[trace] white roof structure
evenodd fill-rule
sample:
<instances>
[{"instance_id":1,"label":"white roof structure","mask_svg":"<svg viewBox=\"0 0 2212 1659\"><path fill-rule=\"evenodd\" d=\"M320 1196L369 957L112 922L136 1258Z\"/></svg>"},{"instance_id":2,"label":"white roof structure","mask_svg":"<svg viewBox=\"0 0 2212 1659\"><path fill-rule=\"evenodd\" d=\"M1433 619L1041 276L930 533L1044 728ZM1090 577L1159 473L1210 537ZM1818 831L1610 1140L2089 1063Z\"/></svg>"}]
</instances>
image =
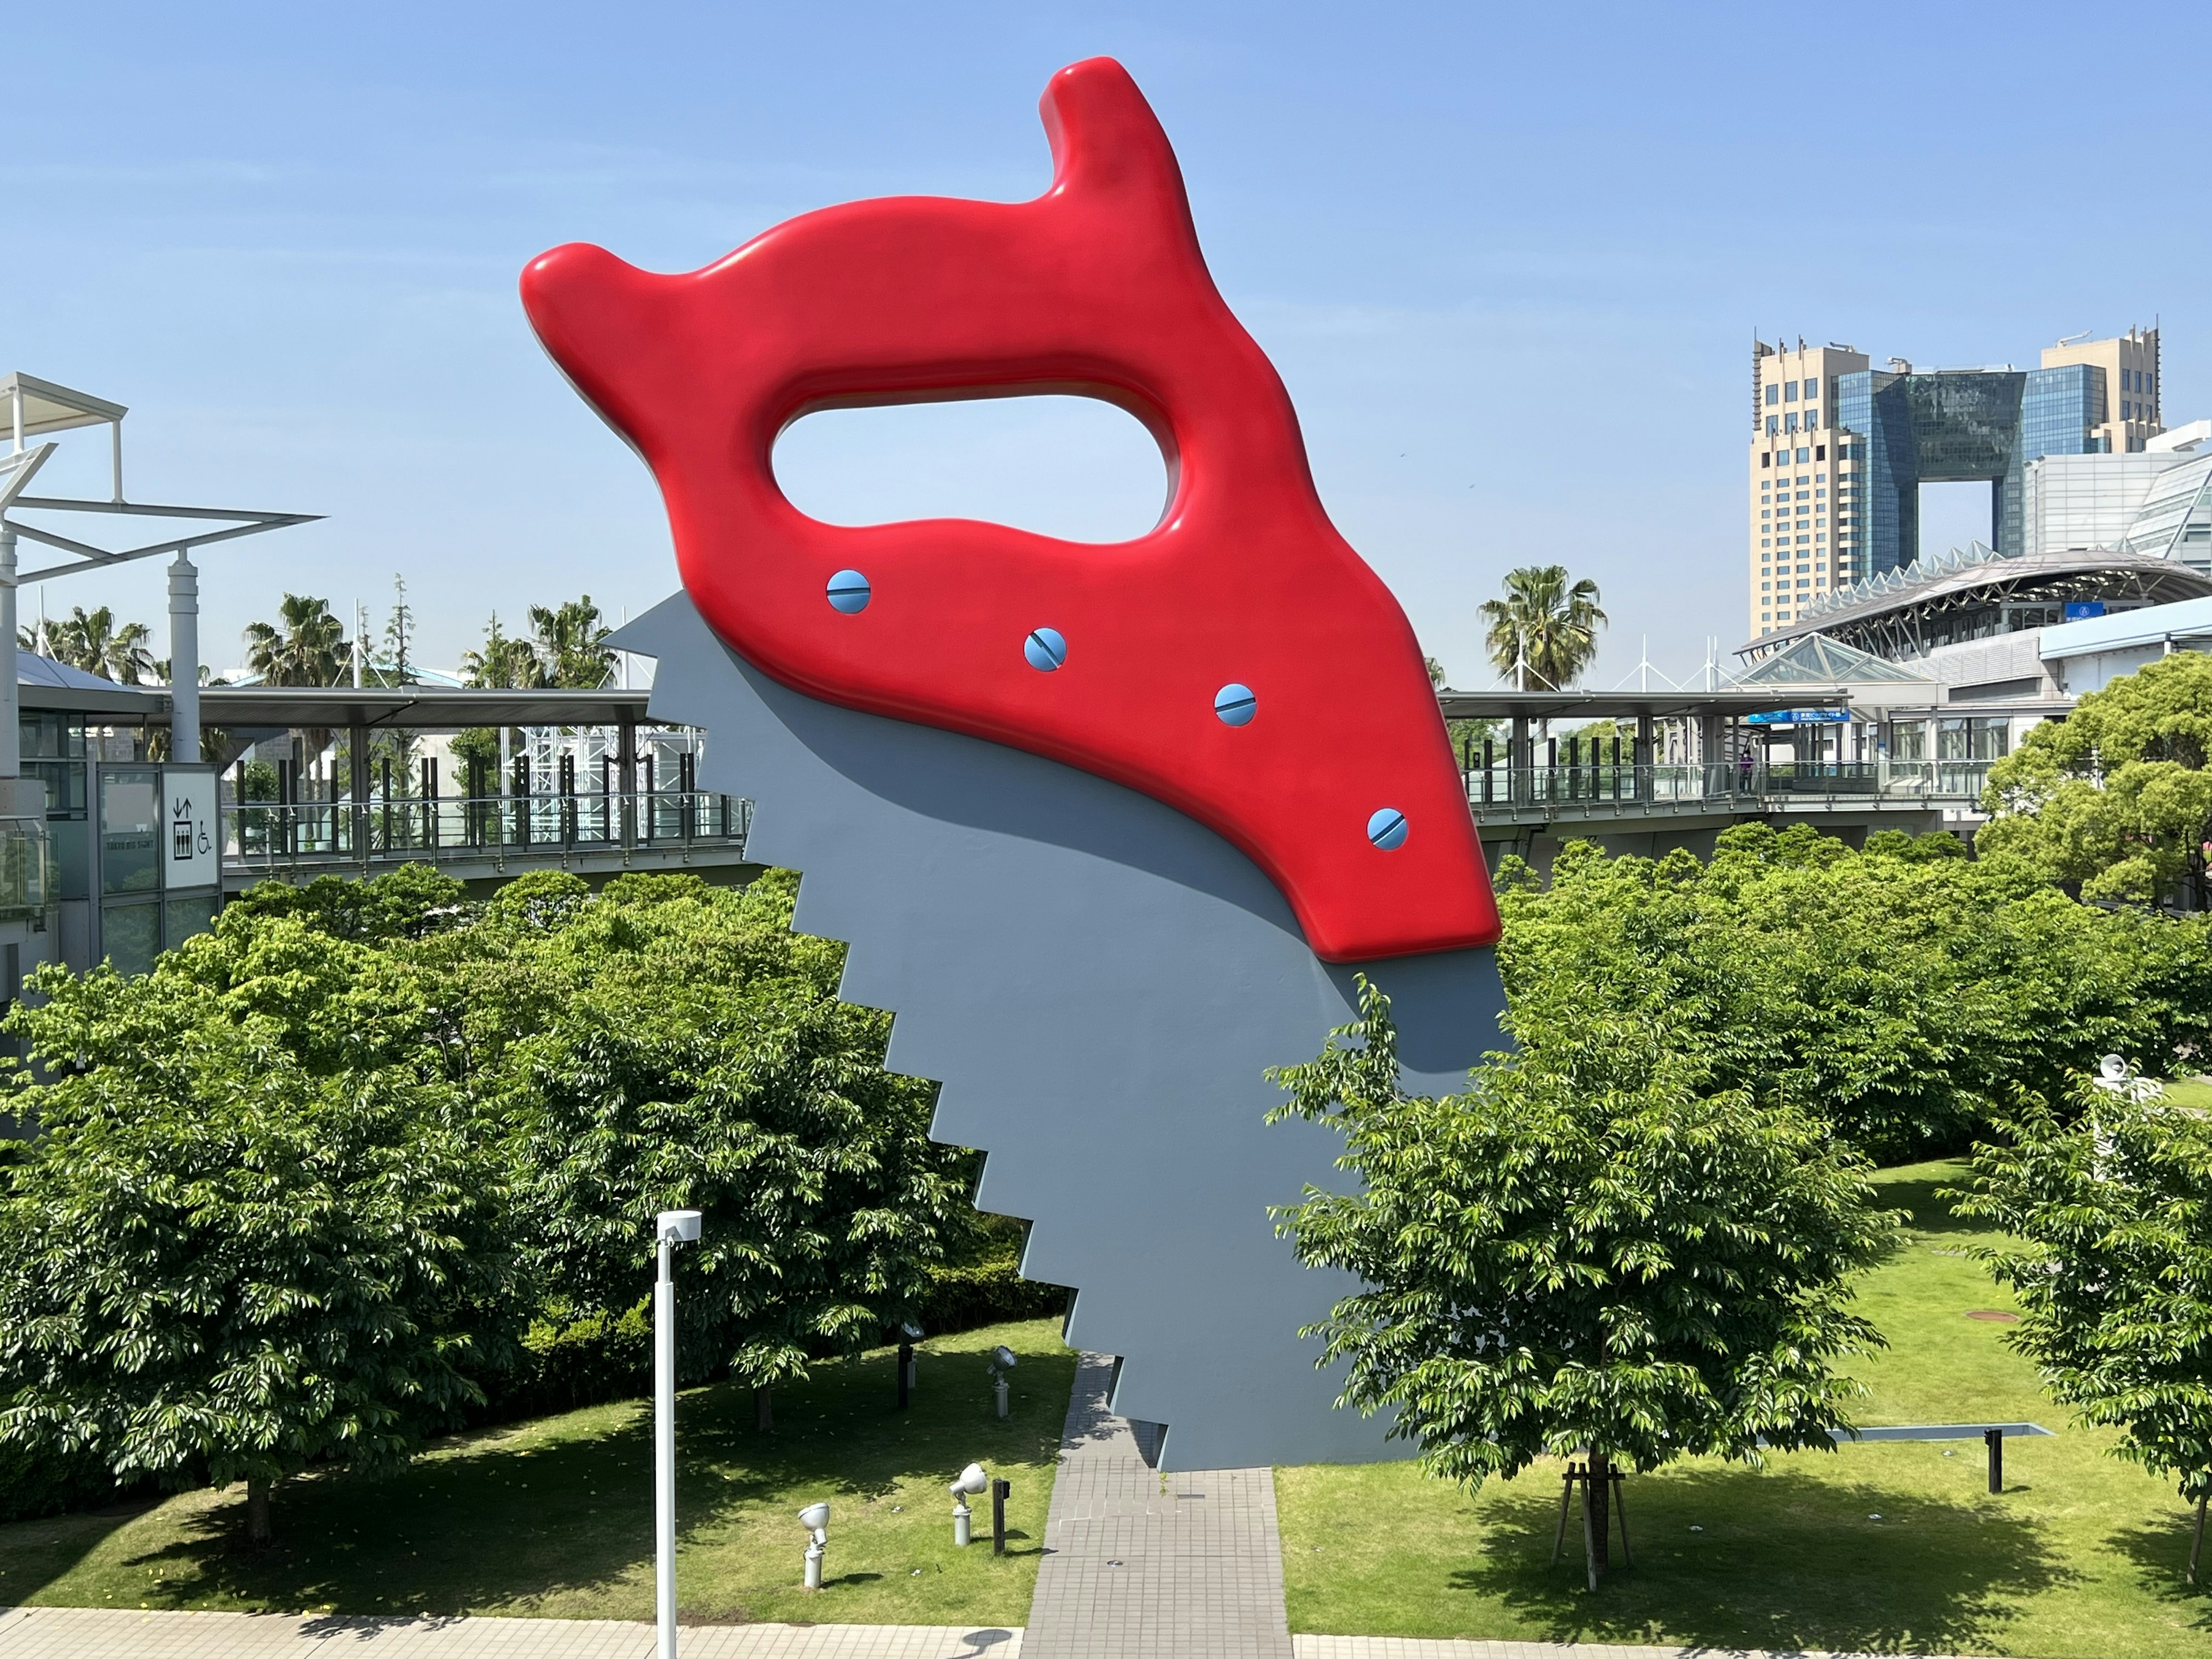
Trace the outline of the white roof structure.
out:
<instances>
[{"instance_id":1,"label":"white roof structure","mask_svg":"<svg viewBox=\"0 0 2212 1659\"><path fill-rule=\"evenodd\" d=\"M2178 647L2203 650L2212 644L2212 596L2160 605L2149 606L2042 629L2039 650L2045 661L2058 660L2144 646L2173 644Z\"/></svg>"},{"instance_id":2,"label":"white roof structure","mask_svg":"<svg viewBox=\"0 0 2212 1659\"><path fill-rule=\"evenodd\" d=\"M0 379L0 424L8 428L15 449L21 450L26 438L92 425L119 422L128 413L127 407L15 371Z\"/></svg>"}]
</instances>

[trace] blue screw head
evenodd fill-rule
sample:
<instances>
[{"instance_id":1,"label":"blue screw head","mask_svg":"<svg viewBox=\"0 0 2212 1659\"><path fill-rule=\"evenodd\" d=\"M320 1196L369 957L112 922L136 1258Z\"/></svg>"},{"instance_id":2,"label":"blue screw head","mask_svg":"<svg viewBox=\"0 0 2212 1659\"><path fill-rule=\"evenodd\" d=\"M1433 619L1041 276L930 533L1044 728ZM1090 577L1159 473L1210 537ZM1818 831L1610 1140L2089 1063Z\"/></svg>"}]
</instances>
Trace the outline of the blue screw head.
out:
<instances>
[{"instance_id":1,"label":"blue screw head","mask_svg":"<svg viewBox=\"0 0 2212 1659\"><path fill-rule=\"evenodd\" d=\"M1394 851L1403 845L1409 833L1409 825L1403 814L1396 809L1386 806L1376 810L1368 820L1366 830L1370 842L1380 850Z\"/></svg>"},{"instance_id":2,"label":"blue screw head","mask_svg":"<svg viewBox=\"0 0 2212 1659\"><path fill-rule=\"evenodd\" d=\"M826 595L829 602L835 610L844 614L855 614L866 609L872 599L872 587L866 578L855 569L843 569L833 575L827 584Z\"/></svg>"},{"instance_id":3,"label":"blue screw head","mask_svg":"<svg viewBox=\"0 0 2212 1659\"><path fill-rule=\"evenodd\" d=\"M1231 683L1220 688L1214 697L1214 711L1224 723L1232 726L1243 726L1251 722L1256 712L1256 696L1249 687L1237 683Z\"/></svg>"},{"instance_id":4,"label":"blue screw head","mask_svg":"<svg viewBox=\"0 0 2212 1659\"><path fill-rule=\"evenodd\" d=\"M1024 654L1030 665L1041 672L1054 672L1066 662L1066 645L1063 635L1057 629L1043 627L1031 630L1024 640Z\"/></svg>"}]
</instances>

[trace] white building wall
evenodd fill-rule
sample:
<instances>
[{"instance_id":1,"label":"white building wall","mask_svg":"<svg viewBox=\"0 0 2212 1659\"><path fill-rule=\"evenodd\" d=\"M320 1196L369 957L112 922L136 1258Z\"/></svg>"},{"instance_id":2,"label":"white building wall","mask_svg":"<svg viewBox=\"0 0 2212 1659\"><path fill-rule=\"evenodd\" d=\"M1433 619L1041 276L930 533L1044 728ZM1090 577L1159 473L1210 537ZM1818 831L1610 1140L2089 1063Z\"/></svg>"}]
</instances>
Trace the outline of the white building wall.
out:
<instances>
[{"instance_id":1,"label":"white building wall","mask_svg":"<svg viewBox=\"0 0 2212 1659\"><path fill-rule=\"evenodd\" d=\"M2165 472L2197 459L2186 453L2160 453L2044 456L2027 467L2023 501L2024 550L2031 554L2087 548L2118 548L2130 532L2153 486Z\"/></svg>"},{"instance_id":2,"label":"white building wall","mask_svg":"<svg viewBox=\"0 0 2212 1659\"><path fill-rule=\"evenodd\" d=\"M2104 689L2113 680L2136 671L2166 653L2162 643L2129 647L2066 659L2052 665L2068 696L2075 697Z\"/></svg>"}]
</instances>

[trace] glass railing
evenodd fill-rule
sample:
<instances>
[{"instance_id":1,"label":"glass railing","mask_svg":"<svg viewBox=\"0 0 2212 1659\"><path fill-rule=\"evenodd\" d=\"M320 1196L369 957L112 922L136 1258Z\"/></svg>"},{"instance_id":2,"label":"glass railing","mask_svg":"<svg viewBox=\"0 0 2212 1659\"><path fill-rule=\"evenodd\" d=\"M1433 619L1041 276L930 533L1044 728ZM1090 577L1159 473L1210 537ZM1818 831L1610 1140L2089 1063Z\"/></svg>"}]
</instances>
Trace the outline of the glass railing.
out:
<instances>
[{"instance_id":1,"label":"glass railing","mask_svg":"<svg viewBox=\"0 0 2212 1659\"><path fill-rule=\"evenodd\" d=\"M18 919L38 915L47 909L54 892L52 848L46 825L39 819L0 817L0 918Z\"/></svg>"},{"instance_id":2,"label":"glass railing","mask_svg":"<svg viewBox=\"0 0 2212 1659\"><path fill-rule=\"evenodd\" d=\"M1910 799L1967 805L1979 799L1992 761L1986 761L1883 762L1615 765L1605 763L1536 768L1479 768L1463 774L1471 806L1478 817L1528 810L1604 811L1661 805L1690 806L1743 800L1874 802Z\"/></svg>"},{"instance_id":3,"label":"glass railing","mask_svg":"<svg viewBox=\"0 0 2212 1659\"><path fill-rule=\"evenodd\" d=\"M553 795L372 799L365 801L227 802L222 809L224 862L249 871L342 862L469 860L489 855L707 846L742 848L750 827L750 802L738 798L700 792L654 791Z\"/></svg>"}]
</instances>

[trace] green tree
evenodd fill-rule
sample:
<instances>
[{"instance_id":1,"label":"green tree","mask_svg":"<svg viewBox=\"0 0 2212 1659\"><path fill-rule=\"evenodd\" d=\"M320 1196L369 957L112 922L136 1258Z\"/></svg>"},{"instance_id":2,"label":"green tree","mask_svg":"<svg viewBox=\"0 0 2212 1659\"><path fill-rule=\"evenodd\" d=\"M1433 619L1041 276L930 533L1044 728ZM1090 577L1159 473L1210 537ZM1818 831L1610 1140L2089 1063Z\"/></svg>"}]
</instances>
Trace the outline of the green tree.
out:
<instances>
[{"instance_id":1,"label":"green tree","mask_svg":"<svg viewBox=\"0 0 2212 1659\"><path fill-rule=\"evenodd\" d=\"M2105 1052L2118 1051L2160 1076L2212 1044L2212 930L2205 921L2080 904L2014 862L1923 857L1914 841L1901 855L1885 842L1862 854L1802 825L1782 833L1754 823L1723 833L1710 866L1683 851L1657 860L1611 857L1583 842L1562 849L1545 883L1514 858L1498 867L1504 935L1498 955L1509 994L1523 1018L1569 1024L1595 1012L1669 1018L1674 1037L1708 1055L1720 1085L1782 1091L1817 1109L1858 1150L1889 1161L1966 1149L1978 1127L2020 1086L2054 1091Z\"/></svg>"},{"instance_id":2,"label":"green tree","mask_svg":"<svg viewBox=\"0 0 2212 1659\"><path fill-rule=\"evenodd\" d=\"M544 665L530 641L505 635L495 611L489 617L483 645L464 654L461 666L465 683L473 687L497 689L538 689L549 684ZM477 763L498 777L502 774L501 736L498 728L473 728L457 734L449 744L450 750L464 764Z\"/></svg>"},{"instance_id":3,"label":"green tree","mask_svg":"<svg viewBox=\"0 0 2212 1659\"><path fill-rule=\"evenodd\" d=\"M2212 655L2182 651L2163 658L2083 696L2066 720L2043 722L2032 729L2016 751L1992 766L1983 805L1991 818L1977 835L1977 850L1984 856L2018 858L2051 880L2078 884L2085 897L2176 902L2200 910L2212 905L2204 849L2212 833L2212 774L2205 766L2212 748Z\"/></svg>"},{"instance_id":4,"label":"green tree","mask_svg":"<svg viewBox=\"0 0 2212 1659\"><path fill-rule=\"evenodd\" d=\"M2113 1453L2176 1481L2182 1498L2195 1500L2198 1515L2188 1576L2197 1576L2212 1482L2212 1127L2203 1112L2077 1082L2071 1110L2062 1116L2040 1097L2026 1092L2004 1122L2005 1139L1977 1147L1971 1190L1957 1196L1960 1213L1990 1220L2011 1240L1984 1253L1996 1278L2016 1293L2022 1317L2005 1340L2036 1364L2054 1399L2076 1408L2083 1421L2122 1431Z\"/></svg>"},{"instance_id":5,"label":"green tree","mask_svg":"<svg viewBox=\"0 0 2212 1659\"><path fill-rule=\"evenodd\" d=\"M562 687L596 689L608 684L617 654L605 644L611 632L588 594L551 609L532 605L529 611L533 647L547 684Z\"/></svg>"},{"instance_id":6,"label":"green tree","mask_svg":"<svg viewBox=\"0 0 2212 1659\"><path fill-rule=\"evenodd\" d=\"M504 635L496 611L492 612L488 624L483 645L464 654L461 665L465 683L471 687L497 689L536 689L547 684L542 664L529 641Z\"/></svg>"},{"instance_id":7,"label":"green tree","mask_svg":"<svg viewBox=\"0 0 2212 1659\"><path fill-rule=\"evenodd\" d=\"M256 621L242 630L251 671L264 684L277 686L329 686L345 683L350 671L350 654L343 624L331 611L325 599L288 593L283 595L280 607L281 625Z\"/></svg>"},{"instance_id":8,"label":"green tree","mask_svg":"<svg viewBox=\"0 0 2212 1659\"><path fill-rule=\"evenodd\" d=\"M389 665L380 677L392 685L404 685L416 683L416 665L409 655L415 639L415 616L411 606L407 602L404 578L396 574L393 579L394 598L385 634Z\"/></svg>"},{"instance_id":9,"label":"green tree","mask_svg":"<svg viewBox=\"0 0 2212 1659\"><path fill-rule=\"evenodd\" d=\"M79 979L49 967L32 982L42 1003L19 1006L8 1022L46 1070L14 1078L12 1107L37 1119L41 1133L6 1174L0 1231L0 1438L65 1454L89 1449L118 1475L182 1483L247 1481L249 1538L269 1538L272 1488L316 1462L388 1468L483 1397L475 1373L501 1363L515 1314L499 1178L453 1091L408 1060L406 1001L365 953L295 919L247 915L128 981L103 968Z\"/></svg>"},{"instance_id":10,"label":"green tree","mask_svg":"<svg viewBox=\"0 0 2212 1659\"><path fill-rule=\"evenodd\" d=\"M1595 655L1597 629L1607 623L1596 584L1588 577L1570 581L1565 565L1520 567L1506 574L1502 598L1483 602L1479 613L1487 624L1485 647L1498 672L1519 689L1560 690L1572 684Z\"/></svg>"},{"instance_id":11,"label":"green tree","mask_svg":"<svg viewBox=\"0 0 2212 1659\"><path fill-rule=\"evenodd\" d=\"M1714 1066L1661 1015L1622 1017L1603 1008L1565 1023L1510 1017L1520 1048L1489 1057L1459 1097L1407 1097L1401 1090L1388 999L1363 981L1359 1020L1334 1034L1320 1059L1277 1073L1291 1100L1277 1111L1339 1127L1358 1191L1308 1193L1276 1213L1301 1262L1348 1272L1364 1283L1309 1332L1325 1340L1320 1363L1348 1364L1340 1405L1394 1414L1390 1436L1418 1443L1426 1469L1468 1484L1517 1473L1539 1456L1589 1451L1601 1568L1612 1468L1653 1469L1687 1454L1758 1462L1761 1446L1831 1448L1858 1386L1832 1373L1834 1361L1881 1340L1851 1306L1851 1279L1887 1248L1894 1218L1875 1209L1863 1165L1814 1116L1783 1096L1714 1085Z\"/></svg>"},{"instance_id":12,"label":"green tree","mask_svg":"<svg viewBox=\"0 0 2212 1659\"><path fill-rule=\"evenodd\" d=\"M147 643L152 635L145 623L134 622L118 628L111 608L102 605L88 612L78 605L68 618L42 625L44 653L65 665L125 684L140 684L154 675L155 665Z\"/></svg>"},{"instance_id":13,"label":"green tree","mask_svg":"<svg viewBox=\"0 0 2212 1659\"><path fill-rule=\"evenodd\" d=\"M929 1270L971 1224L962 1178L969 1156L928 1140L934 1086L883 1069L889 1017L836 1000L834 950L791 948L787 921L793 882L767 878L735 904L690 878L625 878L594 902L572 878L505 890L487 923L513 933L509 957L529 953L531 934L544 937L545 963L565 978L582 962L543 1034L516 1048L511 1062L530 1102L520 1200L538 1226L537 1267L547 1287L578 1315L617 1315L647 1293L653 1272L652 1218L660 1209L696 1207L704 1214L702 1243L686 1255L698 1288L687 1297L686 1369L698 1375L726 1369L755 1390L759 1425L769 1427L773 1385L806 1375L811 1358L866 1347L918 1307L930 1287Z\"/></svg>"}]
</instances>

